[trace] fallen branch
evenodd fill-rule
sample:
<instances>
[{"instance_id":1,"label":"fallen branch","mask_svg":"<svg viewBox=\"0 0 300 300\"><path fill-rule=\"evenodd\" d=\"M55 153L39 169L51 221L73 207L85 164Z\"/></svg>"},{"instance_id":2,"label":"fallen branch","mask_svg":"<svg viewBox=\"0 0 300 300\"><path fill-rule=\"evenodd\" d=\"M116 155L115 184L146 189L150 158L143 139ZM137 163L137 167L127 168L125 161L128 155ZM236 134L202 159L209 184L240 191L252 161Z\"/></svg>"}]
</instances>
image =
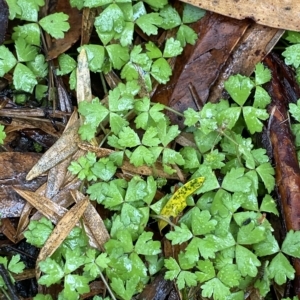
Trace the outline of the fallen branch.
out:
<instances>
[{"instance_id":1,"label":"fallen branch","mask_svg":"<svg viewBox=\"0 0 300 300\"><path fill-rule=\"evenodd\" d=\"M276 181L278 189L280 195L281 205L284 220L287 230L300 230L300 170L294 143L294 138L291 132L288 114L288 104L291 100L300 97L299 91L294 89L291 84L291 74L284 67L280 60L273 55L269 55L264 61L272 71L272 79L268 91L272 99L272 101L268 108L270 115L268 130L269 136L272 146L276 172ZM296 271L294 285L294 289L297 295L300 296L300 259L294 259L293 264ZM294 96L290 96L293 92Z\"/></svg>"}]
</instances>

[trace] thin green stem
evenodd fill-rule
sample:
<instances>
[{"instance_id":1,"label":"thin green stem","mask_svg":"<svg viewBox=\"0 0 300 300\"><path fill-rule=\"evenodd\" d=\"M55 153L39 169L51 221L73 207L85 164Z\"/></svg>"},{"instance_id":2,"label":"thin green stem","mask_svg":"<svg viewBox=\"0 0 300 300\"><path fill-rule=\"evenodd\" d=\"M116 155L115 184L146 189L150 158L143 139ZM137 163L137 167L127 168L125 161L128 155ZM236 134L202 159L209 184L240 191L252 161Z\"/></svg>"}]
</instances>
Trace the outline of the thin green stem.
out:
<instances>
[{"instance_id":1,"label":"thin green stem","mask_svg":"<svg viewBox=\"0 0 300 300\"><path fill-rule=\"evenodd\" d=\"M164 109L173 113L181 117L185 117L183 116L185 115L172 108L168 106L164 106ZM151 104L153 107L156 103L151 102Z\"/></svg>"},{"instance_id":2,"label":"thin green stem","mask_svg":"<svg viewBox=\"0 0 300 300\"><path fill-rule=\"evenodd\" d=\"M109 93L108 92L104 76L103 77L103 72L100 72L100 77L104 93L105 94Z\"/></svg>"},{"instance_id":3,"label":"thin green stem","mask_svg":"<svg viewBox=\"0 0 300 300\"><path fill-rule=\"evenodd\" d=\"M1 287L0 289L5 296L8 300L11 300L11 298L4 288Z\"/></svg>"},{"instance_id":4,"label":"thin green stem","mask_svg":"<svg viewBox=\"0 0 300 300\"><path fill-rule=\"evenodd\" d=\"M102 272L100 271L102 270L99 270L100 276L107 289L113 300L117 300L112 291L110 288L110 287L107 282Z\"/></svg>"}]
</instances>

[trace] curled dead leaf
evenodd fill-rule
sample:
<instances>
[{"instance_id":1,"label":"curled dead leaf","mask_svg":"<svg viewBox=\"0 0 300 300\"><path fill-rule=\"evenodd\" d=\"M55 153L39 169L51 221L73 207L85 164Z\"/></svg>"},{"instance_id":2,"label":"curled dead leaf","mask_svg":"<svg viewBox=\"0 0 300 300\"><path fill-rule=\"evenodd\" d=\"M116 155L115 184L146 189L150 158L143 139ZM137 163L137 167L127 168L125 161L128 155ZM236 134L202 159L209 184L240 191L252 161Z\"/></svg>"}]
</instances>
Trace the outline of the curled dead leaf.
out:
<instances>
[{"instance_id":1,"label":"curled dead leaf","mask_svg":"<svg viewBox=\"0 0 300 300\"><path fill-rule=\"evenodd\" d=\"M40 272L38 265L40 261L44 260L48 257L51 256L69 234L74 227L77 223L85 211L90 202L86 196L85 198L77 202L69 211L64 214L63 218L59 221L44 245L40 252L36 262L36 276L38 279Z\"/></svg>"}]
</instances>

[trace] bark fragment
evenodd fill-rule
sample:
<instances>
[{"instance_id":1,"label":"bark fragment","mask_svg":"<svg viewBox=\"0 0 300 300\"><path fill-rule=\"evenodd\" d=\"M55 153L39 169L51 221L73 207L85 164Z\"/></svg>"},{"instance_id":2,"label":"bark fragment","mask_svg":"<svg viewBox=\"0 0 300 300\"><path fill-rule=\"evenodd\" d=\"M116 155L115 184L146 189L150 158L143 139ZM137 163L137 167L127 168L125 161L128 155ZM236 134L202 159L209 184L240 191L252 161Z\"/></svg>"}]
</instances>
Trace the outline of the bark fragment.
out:
<instances>
[{"instance_id":1,"label":"bark fragment","mask_svg":"<svg viewBox=\"0 0 300 300\"><path fill-rule=\"evenodd\" d=\"M285 223L287 230L300 230L300 170L294 143L294 138L291 132L288 114L288 104L290 101L300 97L300 93L298 89L291 86L292 80L291 73L283 65L274 55L270 55L265 60L266 65L272 70L272 79L268 88L268 92L273 100L268 108L270 115L268 131L272 146L276 173L276 180L281 202L281 206ZM300 296L300 259L293 259L293 264L296 271L294 284L294 288L297 295ZM293 98L290 94L294 94Z\"/></svg>"}]
</instances>

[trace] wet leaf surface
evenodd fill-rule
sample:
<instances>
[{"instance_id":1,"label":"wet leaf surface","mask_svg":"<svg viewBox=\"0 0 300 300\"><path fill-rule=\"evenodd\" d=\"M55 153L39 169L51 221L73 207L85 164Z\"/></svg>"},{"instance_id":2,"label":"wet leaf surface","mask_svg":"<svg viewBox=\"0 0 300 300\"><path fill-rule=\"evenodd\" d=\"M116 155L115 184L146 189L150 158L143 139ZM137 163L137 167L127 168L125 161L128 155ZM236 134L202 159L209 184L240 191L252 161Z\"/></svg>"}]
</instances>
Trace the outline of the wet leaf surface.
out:
<instances>
[{"instance_id":1,"label":"wet leaf surface","mask_svg":"<svg viewBox=\"0 0 300 300\"><path fill-rule=\"evenodd\" d=\"M30 169L39 159L42 155L35 153L27 153L9 152L7 153L0 153L0 163L1 167L0 176L0 208L1 214L3 218L8 217L15 217L19 216L23 208L25 203L19 195L13 190L13 186L22 188L34 191L46 181L45 175L34 180L28 181L25 179L27 174Z\"/></svg>"},{"instance_id":2,"label":"wet leaf surface","mask_svg":"<svg viewBox=\"0 0 300 300\"><path fill-rule=\"evenodd\" d=\"M243 19L251 19L262 25L266 25L270 27L285 29L296 31L300 31L300 24L296 21L299 17L300 4L298 0L287 1L275 0L256 1L242 0L219 0L215 1L207 0L180 0L182 1L202 8L211 11L234 18L242 20Z\"/></svg>"}]
</instances>

